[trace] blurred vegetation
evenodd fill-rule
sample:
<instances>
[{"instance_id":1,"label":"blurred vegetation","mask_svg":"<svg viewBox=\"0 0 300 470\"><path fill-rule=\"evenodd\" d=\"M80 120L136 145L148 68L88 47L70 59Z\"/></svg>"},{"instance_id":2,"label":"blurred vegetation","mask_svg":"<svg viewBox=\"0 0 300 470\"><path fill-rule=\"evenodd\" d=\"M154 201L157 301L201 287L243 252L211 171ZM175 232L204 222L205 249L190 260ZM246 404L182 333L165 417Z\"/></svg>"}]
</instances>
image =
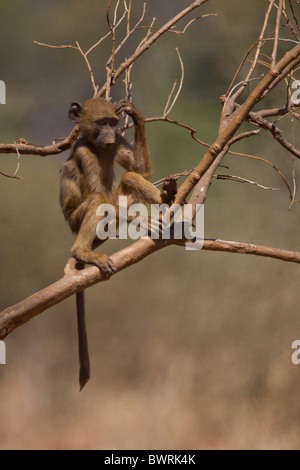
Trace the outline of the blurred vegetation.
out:
<instances>
[{"instance_id":1,"label":"blurred vegetation","mask_svg":"<svg viewBox=\"0 0 300 470\"><path fill-rule=\"evenodd\" d=\"M300 444L300 403L296 394L300 384L300 369L291 364L291 343L300 337L299 318L298 266L265 259L220 253L188 252L174 247L158 253L87 292L88 323L92 361L92 381L80 395L77 388L77 350L74 299L69 299L14 332L7 340L7 366L0 366L0 449L6 449L247 449L297 449ZM72 126L67 120L67 110L72 100L84 101L92 95L88 74L81 56L76 51L44 49L33 44L33 40L53 44L72 44L77 40L87 49L107 30L105 19L106 2L90 0L1 1L0 79L7 84L7 104L0 107L0 142L13 142L22 137L35 144L48 144L55 137L67 136ZM259 33L268 1L215 0L205 5L202 12L219 14L194 23L184 37L168 34L139 60L134 69L134 101L147 117L160 116L175 78L181 77L175 46L179 47L185 66L186 78L183 91L171 117L194 126L203 141L212 142L218 130L220 109L219 96L226 91L242 58ZM1 309L14 304L61 277L73 238L60 212L58 201L59 170L65 155L45 158L25 156L21 157L20 181L1 177L2 195L0 202L1 278ZM263 163L236 157L226 157L227 172L280 188L279 192L266 192L252 186L220 181L213 183L206 205L206 236L299 250L299 208L296 204L290 213L288 194L276 172ZM148 124L147 133L155 170L154 179L195 167L205 150L193 141L185 130L164 123ZM290 181L292 173L291 159L266 133L238 145L241 151L263 156L282 168ZM150 0L147 9L148 22L154 15L160 24L178 11L184 2L177 0ZM92 63L99 85L105 80L105 62L111 46L109 40L93 53ZM13 172L16 166L16 155L0 155L0 171ZM104 246L108 254L122 248L121 242L111 241ZM124 95L121 83L112 91L115 101ZM137 18L143 2L135 1ZM124 52L128 56L135 43Z\"/></svg>"}]
</instances>

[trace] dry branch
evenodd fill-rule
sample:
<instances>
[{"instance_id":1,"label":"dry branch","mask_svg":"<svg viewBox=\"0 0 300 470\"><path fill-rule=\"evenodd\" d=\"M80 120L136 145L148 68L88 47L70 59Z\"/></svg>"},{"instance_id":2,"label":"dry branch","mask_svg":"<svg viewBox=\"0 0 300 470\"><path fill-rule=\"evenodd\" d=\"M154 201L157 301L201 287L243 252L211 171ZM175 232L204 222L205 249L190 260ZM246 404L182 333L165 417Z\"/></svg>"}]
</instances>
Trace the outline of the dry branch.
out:
<instances>
[{"instance_id":1,"label":"dry branch","mask_svg":"<svg viewBox=\"0 0 300 470\"><path fill-rule=\"evenodd\" d=\"M35 42L38 45L47 47L60 49L71 48L79 51L85 60L90 76L94 92L94 96L102 96L106 93L109 94L111 86L115 84L118 78L135 63L138 58L143 54L163 35L170 30L182 19L209 0L198 0L193 2L169 21L150 37L151 28L145 38L130 58L125 60L115 72L114 68L115 46L115 33L116 29L126 17L126 13L130 19L130 9L126 10L118 22L116 18L116 7L114 17L114 25L111 24L109 19L110 1L107 14L108 22L110 29L109 33L104 36L86 52L82 50L78 42L72 45L66 45L56 46ZM112 59L107 69L107 80L100 90L98 90L88 58L89 53L97 47L105 39L112 35L113 44ZM72 131L69 137L59 144L55 144L44 146L37 146L30 144L18 144L18 150L20 154L46 156L59 154L69 149L76 140L78 136L78 129L76 126ZM0 144L0 153L7 154L17 152L15 144Z\"/></svg>"},{"instance_id":2,"label":"dry branch","mask_svg":"<svg viewBox=\"0 0 300 470\"><path fill-rule=\"evenodd\" d=\"M81 271L75 270L76 259L71 258L66 267L64 277L53 284L29 297L21 302L4 310L0 314L0 340L4 339L17 328L26 323L36 316L78 292L103 281L101 274L98 268L94 267L89 267ZM205 250L245 254L267 257L287 262L300 263L300 253L256 245L229 241L215 240L205 240L203 249ZM155 252L172 244L183 245L187 242L181 240L169 241L155 241L148 239L142 239L130 246L112 255L111 258L120 271L140 261Z\"/></svg>"},{"instance_id":3,"label":"dry branch","mask_svg":"<svg viewBox=\"0 0 300 470\"><path fill-rule=\"evenodd\" d=\"M23 155L38 155L44 157L50 155L56 155L61 153L69 149L76 141L78 137L79 133L79 128L76 126L68 137L61 142L57 143L55 141L52 145L42 146L36 146L32 144L28 143L6 144L0 144L0 153L5 154L15 153L19 153ZM23 139L19 139L22 141Z\"/></svg>"},{"instance_id":4,"label":"dry branch","mask_svg":"<svg viewBox=\"0 0 300 470\"><path fill-rule=\"evenodd\" d=\"M257 47L255 56L247 76L234 96L229 92L223 100L223 109L218 136L214 144L210 146L195 137L196 130L189 126L169 119L167 115L170 111L171 93L163 117L148 119L148 122L158 120L175 124L188 130L196 141L210 148L199 164L180 187L175 202L183 205L193 189L190 200L191 204L203 204L205 200L216 169L233 144L242 139L258 134L259 130L243 132L235 137L236 132L247 119L254 121L259 117L253 113L253 107L291 73L300 62L300 44L294 47L276 64L278 49L280 25L284 2L280 0L278 7L273 0L270 3L259 39L248 53ZM115 54L139 26L140 22L130 30L131 0L128 7L125 0L125 12L118 22L117 17L119 2L118 0L115 10L112 24L109 17L111 0L109 0L107 15L110 32L84 54L77 42L75 46L62 46L78 49L85 58L92 80L94 90L96 94L96 86L87 57L90 52L107 37L112 36L112 54L107 66L107 80L97 94L109 96L110 88L123 73L128 72L125 80L128 96L131 92L130 71L134 63L143 54L166 32L174 32L173 27L187 15L209 0L196 0L152 34L154 22L147 29L147 34L130 58L126 60L115 70ZM76 260L70 259L66 267L64 277L50 286L0 313L0 339L3 339L15 329L46 310L78 292L104 280L98 268L90 267L80 271L75 269ZM288 262L300 263L300 253L268 247L242 243L218 240L205 240L203 249L207 250L263 256ZM260 60L261 50L266 41L265 34L273 6L278 8L278 12L274 34L274 43L270 70L252 92L244 104L239 105L235 102L249 82L256 67ZM146 238L138 241L110 257L120 271L142 260L156 251L171 245L182 246L186 244L186 240L153 240ZM0 153L11 153L41 155L53 155L65 151L76 141L79 128L75 128L67 139L57 144L56 142L49 146L40 147L24 142L17 144L0 144ZM121 23L127 14L127 33L118 50L115 40L116 27ZM258 124L262 127L268 116L280 115L281 109L261 111ZM286 179L272 163L258 157L248 156L262 160L271 165L283 178L287 185ZM184 72L183 64L179 55L182 72L181 89ZM182 32L184 32L195 20L191 20ZM175 104L177 93L171 107ZM257 184L248 180L252 184Z\"/></svg>"},{"instance_id":5,"label":"dry branch","mask_svg":"<svg viewBox=\"0 0 300 470\"><path fill-rule=\"evenodd\" d=\"M269 122L265 119L261 117L263 115L260 112L256 113L250 113L249 116L251 122L255 123L264 129L270 131L276 141L281 145L289 152L296 157L300 159L300 151L294 147L294 145L286 141L286 140L282 135L282 131L274 124Z\"/></svg>"},{"instance_id":6,"label":"dry branch","mask_svg":"<svg viewBox=\"0 0 300 470\"><path fill-rule=\"evenodd\" d=\"M206 154L198 166L195 170L180 187L175 202L182 205L190 192L200 179L210 167L214 161L223 150L228 143L234 136L236 132L245 120L255 105L262 99L266 92L272 85L279 75L283 75L289 73L290 69L289 67L292 62L300 63L300 44L285 54L285 55L257 86L252 92L244 104L239 107L235 113L233 118L228 124L227 128L222 132Z\"/></svg>"},{"instance_id":7,"label":"dry branch","mask_svg":"<svg viewBox=\"0 0 300 470\"><path fill-rule=\"evenodd\" d=\"M155 33L142 45L133 53L131 57L125 60L115 72L113 81L113 85L119 77L143 54L163 35L182 19L193 11L201 6L209 0L198 0L189 5L190 6L183 10L163 26ZM98 91L98 96L103 96L106 91L107 87L107 83Z\"/></svg>"}]
</instances>

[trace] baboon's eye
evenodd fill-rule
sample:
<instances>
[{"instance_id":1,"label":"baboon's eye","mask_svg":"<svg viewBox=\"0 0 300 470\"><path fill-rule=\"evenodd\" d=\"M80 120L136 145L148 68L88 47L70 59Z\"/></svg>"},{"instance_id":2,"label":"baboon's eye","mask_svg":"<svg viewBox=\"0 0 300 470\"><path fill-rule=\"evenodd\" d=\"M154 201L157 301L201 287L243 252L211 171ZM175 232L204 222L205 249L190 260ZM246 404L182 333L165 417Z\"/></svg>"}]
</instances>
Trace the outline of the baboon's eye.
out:
<instances>
[{"instance_id":1,"label":"baboon's eye","mask_svg":"<svg viewBox=\"0 0 300 470\"><path fill-rule=\"evenodd\" d=\"M109 125L112 127L116 127L118 124L118 120L114 118L113 118L109 120Z\"/></svg>"},{"instance_id":2,"label":"baboon's eye","mask_svg":"<svg viewBox=\"0 0 300 470\"><path fill-rule=\"evenodd\" d=\"M107 120L105 119L100 119L96 121L96 124L100 126L104 126L107 125Z\"/></svg>"}]
</instances>

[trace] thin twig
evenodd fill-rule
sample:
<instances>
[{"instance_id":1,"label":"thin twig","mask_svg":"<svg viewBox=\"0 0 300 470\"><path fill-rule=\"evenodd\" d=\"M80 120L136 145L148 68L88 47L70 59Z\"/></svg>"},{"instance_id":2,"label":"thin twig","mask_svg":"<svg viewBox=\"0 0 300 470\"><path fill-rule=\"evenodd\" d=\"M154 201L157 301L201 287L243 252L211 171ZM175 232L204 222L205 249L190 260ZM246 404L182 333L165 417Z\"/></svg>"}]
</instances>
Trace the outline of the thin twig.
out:
<instances>
[{"instance_id":1,"label":"thin twig","mask_svg":"<svg viewBox=\"0 0 300 470\"><path fill-rule=\"evenodd\" d=\"M74 144L78 137L79 133L79 127L75 126L69 136L57 144L55 141L52 145L43 146L39 147L32 144L22 142L18 144L0 144L0 153L5 154L17 153L18 152L23 155L38 155L44 157L51 155L56 155L61 153L67 150Z\"/></svg>"},{"instance_id":2,"label":"thin twig","mask_svg":"<svg viewBox=\"0 0 300 470\"><path fill-rule=\"evenodd\" d=\"M260 129L259 129L252 131L248 131L240 134L234 137L229 141L229 145L231 146L238 142L242 140L250 137L259 135L260 133Z\"/></svg>"},{"instance_id":3,"label":"thin twig","mask_svg":"<svg viewBox=\"0 0 300 470\"><path fill-rule=\"evenodd\" d=\"M106 39L109 37L110 37L111 33L110 30L106 35L101 38L87 50L86 55L88 55L96 48Z\"/></svg>"},{"instance_id":4,"label":"thin twig","mask_svg":"<svg viewBox=\"0 0 300 470\"><path fill-rule=\"evenodd\" d=\"M87 55L82 49L78 41L76 41L76 45L78 50L81 54L82 55L87 66L89 72L94 94L95 97L98 91L98 86L96 85L94 75L89 61Z\"/></svg>"},{"instance_id":5,"label":"thin twig","mask_svg":"<svg viewBox=\"0 0 300 470\"><path fill-rule=\"evenodd\" d=\"M180 94L182 90L184 79L184 65L178 48L176 48L176 52L177 52L181 67L181 78L178 90L176 94L172 103L168 109L167 108L167 107L169 103L169 99L165 109L163 115L167 117L171 112L177 101ZM172 93L173 95L173 91L172 89Z\"/></svg>"},{"instance_id":6,"label":"thin twig","mask_svg":"<svg viewBox=\"0 0 300 470\"><path fill-rule=\"evenodd\" d=\"M264 129L268 130L273 136L275 140L293 155L300 159L300 150L297 149L282 136L282 131L272 123L261 117L260 113L253 113L253 112L249 114L249 120L255 123Z\"/></svg>"},{"instance_id":7,"label":"thin twig","mask_svg":"<svg viewBox=\"0 0 300 470\"><path fill-rule=\"evenodd\" d=\"M289 0L289 3L292 14L295 22L299 31L300 31L300 26L296 15L292 4L291 0Z\"/></svg>"},{"instance_id":8,"label":"thin twig","mask_svg":"<svg viewBox=\"0 0 300 470\"><path fill-rule=\"evenodd\" d=\"M172 89L170 93L165 107L163 113L163 117L167 117L168 113L168 108L172 97L174 93L177 86L178 80L177 82L177 78L174 82Z\"/></svg>"},{"instance_id":9,"label":"thin twig","mask_svg":"<svg viewBox=\"0 0 300 470\"><path fill-rule=\"evenodd\" d=\"M296 40L285 38L278 38L278 42L288 42L292 43L297 44L300 42L297 40ZM274 39L268 38L264 40L267 42L268 41L274 41Z\"/></svg>"},{"instance_id":10,"label":"thin twig","mask_svg":"<svg viewBox=\"0 0 300 470\"><path fill-rule=\"evenodd\" d=\"M77 43L73 45L51 45L43 43L37 42L38 41L33 41L34 44L44 47L56 49L64 49L69 48L73 49L78 50Z\"/></svg>"},{"instance_id":11,"label":"thin twig","mask_svg":"<svg viewBox=\"0 0 300 470\"><path fill-rule=\"evenodd\" d=\"M114 84L119 77L128 69L132 63L136 62L139 57L145 52L163 35L182 19L190 13L196 9L200 7L209 0L197 0L190 4L190 5L175 16L163 26L155 33L140 47L133 53L131 57L125 60L116 71L114 75ZM102 97L106 90L108 84L104 84L97 94Z\"/></svg>"},{"instance_id":12,"label":"thin twig","mask_svg":"<svg viewBox=\"0 0 300 470\"><path fill-rule=\"evenodd\" d=\"M153 17L150 27L147 27L147 29L148 29L146 34L142 41L138 45L136 50L139 50L148 40L151 34L151 31L152 27L155 23L157 18ZM158 27L157 29L159 29Z\"/></svg>"},{"instance_id":13,"label":"thin twig","mask_svg":"<svg viewBox=\"0 0 300 470\"><path fill-rule=\"evenodd\" d=\"M219 175L214 175L213 179L224 180L230 180L235 182L251 184L252 185L254 185L262 189L267 190L275 191L279 191L279 188L277 188L267 187L260 184L251 180L243 178L238 176L232 175L225 175L217 174Z\"/></svg>"},{"instance_id":14,"label":"thin twig","mask_svg":"<svg viewBox=\"0 0 300 470\"><path fill-rule=\"evenodd\" d=\"M266 159L256 156L253 155L236 152L230 150L229 152L228 150L228 154L234 156L238 156L244 158L255 159L253 160L261 161L272 167L278 174L281 178L286 186L288 190L291 201L293 197L291 188L287 181L287 180L283 173L272 163Z\"/></svg>"},{"instance_id":15,"label":"thin twig","mask_svg":"<svg viewBox=\"0 0 300 470\"><path fill-rule=\"evenodd\" d=\"M93 50L99 46L104 40L111 36L111 31L109 31L109 32L93 45L90 48L86 53L86 55L90 54ZM126 7L125 10L123 14L119 20L116 25L116 29L120 26L126 16L127 12ZM127 4L124 1L125 5Z\"/></svg>"},{"instance_id":16,"label":"thin twig","mask_svg":"<svg viewBox=\"0 0 300 470\"><path fill-rule=\"evenodd\" d=\"M293 190L293 195L291 203L289 209L291 210L296 198L297 187L296 178L295 159L293 155L292 162L292 172ZM293 116L291 116L292 132L292 144L294 147L295 143L295 129Z\"/></svg>"},{"instance_id":17,"label":"thin twig","mask_svg":"<svg viewBox=\"0 0 300 470\"><path fill-rule=\"evenodd\" d=\"M129 31L127 30L127 33L125 37L117 47L115 48L114 53L114 58L117 54L122 48L137 29L140 24L144 19L146 11L146 3L144 3L143 10L142 14L140 18L134 27L130 30ZM111 56L108 61L108 63L109 65L112 61L113 57ZM129 13L129 19L130 17L130 11ZM128 22L127 24L127 28L128 28Z\"/></svg>"},{"instance_id":18,"label":"thin twig","mask_svg":"<svg viewBox=\"0 0 300 470\"><path fill-rule=\"evenodd\" d=\"M10 175L5 173L1 171L0 170L0 175L11 179L16 179L21 180L24 178L20 177L14 175Z\"/></svg>"},{"instance_id":19,"label":"thin twig","mask_svg":"<svg viewBox=\"0 0 300 470\"><path fill-rule=\"evenodd\" d=\"M279 4L277 14L276 25L275 32L274 45L272 55L272 68L274 68L277 60L277 55L279 39L279 35L280 25L283 7L283 0L279 0Z\"/></svg>"},{"instance_id":20,"label":"thin twig","mask_svg":"<svg viewBox=\"0 0 300 470\"><path fill-rule=\"evenodd\" d=\"M185 26L183 30L176 30L172 28L167 32L175 34L180 35L184 35L189 27L196 21L200 19L201 19L214 16L215 17L219 15L217 14L205 14L197 17L188 22L186 26ZM152 25L150 26L141 26L137 29L142 29L159 30L159 28L157 27L153 27Z\"/></svg>"},{"instance_id":21,"label":"thin twig","mask_svg":"<svg viewBox=\"0 0 300 470\"><path fill-rule=\"evenodd\" d=\"M130 30L131 10L132 12L132 0L129 0L129 5L128 7L125 1L124 2L125 6L125 10L127 10L127 35L129 34Z\"/></svg>"},{"instance_id":22,"label":"thin twig","mask_svg":"<svg viewBox=\"0 0 300 470\"><path fill-rule=\"evenodd\" d=\"M263 73L260 77L253 78L246 80L244 80L235 85L231 90L227 96L224 106L225 107L228 101L231 97L236 88L240 87L240 86L244 87L248 86L251 81L256 81L260 80L264 77ZM233 101L236 101L236 97L234 97Z\"/></svg>"},{"instance_id":23,"label":"thin twig","mask_svg":"<svg viewBox=\"0 0 300 470\"><path fill-rule=\"evenodd\" d=\"M17 143L16 145L17 157L17 167L13 175L15 177L16 177L20 167L20 154L17 147Z\"/></svg>"},{"instance_id":24,"label":"thin twig","mask_svg":"<svg viewBox=\"0 0 300 470\"><path fill-rule=\"evenodd\" d=\"M252 51L257 45L258 43L258 39L249 49L246 54L236 72L233 78L225 95L226 98L230 93L232 88L233 87L237 77L242 69ZM243 83L244 83L244 81L240 82Z\"/></svg>"},{"instance_id":25,"label":"thin twig","mask_svg":"<svg viewBox=\"0 0 300 470\"><path fill-rule=\"evenodd\" d=\"M297 41L298 43L299 41L299 36L294 28L292 23L289 18L285 10L285 5L284 5L282 13L283 17L284 17L291 32Z\"/></svg>"},{"instance_id":26,"label":"thin twig","mask_svg":"<svg viewBox=\"0 0 300 470\"><path fill-rule=\"evenodd\" d=\"M247 54L244 60L239 68L237 74L236 72L235 78L240 71L250 53L251 53L254 47L257 46L255 56L247 75L244 81L246 83L250 80L255 69L261 52L261 50L264 44L264 37L268 24L270 15L274 5L275 0L270 0L270 4L266 13L262 29L259 38L250 49ZM238 90L234 96L234 101L236 101L243 92L245 87L243 84L242 87ZM230 88L227 93L229 93Z\"/></svg>"},{"instance_id":27,"label":"thin twig","mask_svg":"<svg viewBox=\"0 0 300 470\"><path fill-rule=\"evenodd\" d=\"M270 15L274 5L275 0L271 0L269 6L265 15L264 23L259 37L258 44L254 60L247 75L246 80L250 79L254 70L255 70L256 66L260 53L262 47L264 42L264 37L268 24Z\"/></svg>"},{"instance_id":28,"label":"thin twig","mask_svg":"<svg viewBox=\"0 0 300 470\"><path fill-rule=\"evenodd\" d=\"M194 170L194 167L193 169L184 171L184 172L176 174L172 174L153 183L154 186L158 186L162 185L165 181L167 179L170 177L171 177L177 180L181 177L189 176Z\"/></svg>"},{"instance_id":29,"label":"thin twig","mask_svg":"<svg viewBox=\"0 0 300 470\"><path fill-rule=\"evenodd\" d=\"M106 65L106 74L107 72L106 87L105 92L107 101L110 97L110 93L112 82L112 78L114 74L115 57L116 37L116 33L115 29L110 20L110 14L111 4L112 0L109 0L108 3L106 18L107 18L107 23L109 27L111 33L112 41L112 51L111 56L109 60ZM119 1L118 0L117 7L119 3Z\"/></svg>"}]
</instances>

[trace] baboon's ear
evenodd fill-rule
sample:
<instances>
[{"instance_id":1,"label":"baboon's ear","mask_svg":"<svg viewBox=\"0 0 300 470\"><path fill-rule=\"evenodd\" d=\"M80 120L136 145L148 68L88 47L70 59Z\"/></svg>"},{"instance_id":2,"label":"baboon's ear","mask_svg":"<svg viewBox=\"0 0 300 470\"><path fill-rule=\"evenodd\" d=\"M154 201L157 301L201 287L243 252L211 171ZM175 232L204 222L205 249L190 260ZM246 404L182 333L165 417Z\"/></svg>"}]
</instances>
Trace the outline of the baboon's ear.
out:
<instances>
[{"instance_id":1,"label":"baboon's ear","mask_svg":"<svg viewBox=\"0 0 300 470\"><path fill-rule=\"evenodd\" d=\"M82 106L80 103L76 102L72 102L72 103L69 110L68 116L70 121L76 123L77 123L80 116L82 110Z\"/></svg>"}]
</instances>

